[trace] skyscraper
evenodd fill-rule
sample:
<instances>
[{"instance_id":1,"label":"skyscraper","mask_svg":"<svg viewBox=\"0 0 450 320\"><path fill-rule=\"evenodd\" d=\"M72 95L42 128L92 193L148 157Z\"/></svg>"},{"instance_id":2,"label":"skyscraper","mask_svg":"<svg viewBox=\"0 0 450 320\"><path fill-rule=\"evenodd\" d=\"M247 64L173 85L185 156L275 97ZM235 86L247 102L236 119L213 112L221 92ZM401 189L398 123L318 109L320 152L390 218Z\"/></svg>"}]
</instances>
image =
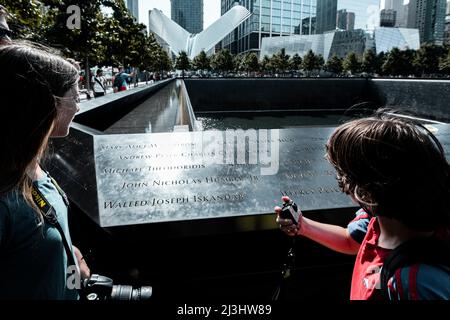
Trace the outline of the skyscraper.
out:
<instances>
[{"instance_id":1,"label":"skyscraper","mask_svg":"<svg viewBox=\"0 0 450 320\"><path fill-rule=\"evenodd\" d=\"M421 43L425 42L429 43L442 44L444 40L446 5L446 0L410 0L409 6L408 23L408 28L415 28L419 29L420 35Z\"/></svg>"},{"instance_id":2,"label":"skyscraper","mask_svg":"<svg viewBox=\"0 0 450 320\"><path fill-rule=\"evenodd\" d=\"M444 36L446 40L444 40L448 43L450 43L450 0L447 3L447 9L445 21L445 32Z\"/></svg>"},{"instance_id":3,"label":"skyscraper","mask_svg":"<svg viewBox=\"0 0 450 320\"><path fill-rule=\"evenodd\" d=\"M336 24L337 28L341 30L345 30L349 31L354 30L355 22L355 13L353 12L349 12L345 9L337 11L337 19Z\"/></svg>"},{"instance_id":4,"label":"skyscraper","mask_svg":"<svg viewBox=\"0 0 450 320\"><path fill-rule=\"evenodd\" d=\"M126 0L126 6L128 9L136 19L139 23L139 0Z\"/></svg>"},{"instance_id":5,"label":"skyscraper","mask_svg":"<svg viewBox=\"0 0 450 320\"><path fill-rule=\"evenodd\" d=\"M397 18L397 11L396 11L392 9L382 9L380 15L380 26L383 27L395 27Z\"/></svg>"},{"instance_id":6,"label":"skyscraper","mask_svg":"<svg viewBox=\"0 0 450 320\"><path fill-rule=\"evenodd\" d=\"M404 5L404 0L385 0L385 9L388 10L394 10L396 13L396 18L395 27L404 28L408 27L407 26L407 13L408 5Z\"/></svg>"},{"instance_id":7,"label":"skyscraper","mask_svg":"<svg viewBox=\"0 0 450 320\"><path fill-rule=\"evenodd\" d=\"M354 14L354 29L372 30L379 25L379 11L380 1L378 0L317 0L317 33L322 33L334 30L339 29L338 23L338 11L345 10Z\"/></svg>"},{"instance_id":8,"label":"skyscraper","mask_svg":"<svg viewBox=\"0 0 450 320\"><path fill-rule=\"evenodd\" d=\"M316 9L316 0L242 0L238 3L245 7L252 13L251 17L236 29L223 40L221 46L228 49L233 53L239 53L251 51L259 51L261 47L262 38L266 37L283 36L298 34L307 35L315 33L315 27L316 21L315 17ZM237 0L221 0L221 15L225 14L234 4Z\"/></svg>"},{"instance_id":9,"label":"skyscraper","mask_svg":"<svg viewBox=\"0 0 450 320\"><path fill-rule=\"evenodd\" d=\"M203 29L203 0L171 0L171 19L174 21L186 30L191 33L200 33Z\"/></svg>"}]
</instances>

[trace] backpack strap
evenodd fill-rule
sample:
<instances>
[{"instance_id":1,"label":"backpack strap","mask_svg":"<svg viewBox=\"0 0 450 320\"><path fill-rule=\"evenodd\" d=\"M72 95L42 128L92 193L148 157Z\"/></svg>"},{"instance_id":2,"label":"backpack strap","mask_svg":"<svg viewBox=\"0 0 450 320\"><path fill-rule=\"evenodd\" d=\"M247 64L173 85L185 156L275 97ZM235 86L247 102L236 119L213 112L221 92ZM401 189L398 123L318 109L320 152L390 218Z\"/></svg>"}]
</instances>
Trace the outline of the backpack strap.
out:
<instances>
[{"instance_id":1,"label":"backpack strap","mask_svg":"<svg viewBox=\"0 0 450 320\"><path fill-rule=\"evenodd\" d=\"M419 268L419 264L415 264L411 266L410 265L409 272L408 280L409 286L409 291L411 298L411 300L419 300L419 295L417 289L417 276Z\"/></svg>"},{"instance_id":2,"label":"backpack strap","mask_svg":"<svg viewBox=\"0 0 450 320\"><path fill-rule=\"evenodd\" d=\"M384 263L381 271L380 280L382 293L387 300L391 299L389 294L390 290L387 282L395 275L397 279L397 290L401 297L407 294L402 287L400 274L402 268L410 266L408 278L410 286L409 291L411 298L418 299L417 286L417 276L419 264L440 265L450 266L450 246L448 240L442 240L435 237L430 237L426 238L416 238L405 242L392 251Z\"/></svg>"},{"instance_id":3,"label":"backpack strap","mask_svg":"<svg viewBox=\"0 0 450 320\"><path fill-rule=\"evenodd\" d=\"M94 76L94 80L99 84L104 92L106 92L106 91L103 85L96 76Z\"/></svg>"}]
</instances>

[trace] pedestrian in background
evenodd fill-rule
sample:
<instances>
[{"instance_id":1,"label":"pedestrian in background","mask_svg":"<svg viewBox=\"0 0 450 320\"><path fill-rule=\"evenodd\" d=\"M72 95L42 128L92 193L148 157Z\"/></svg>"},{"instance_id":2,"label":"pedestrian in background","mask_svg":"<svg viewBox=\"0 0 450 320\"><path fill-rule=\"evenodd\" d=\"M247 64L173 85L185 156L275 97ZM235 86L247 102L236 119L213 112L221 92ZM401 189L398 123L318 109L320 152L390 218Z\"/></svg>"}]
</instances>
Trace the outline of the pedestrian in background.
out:
<instances>
[{"instance_id":1,"label":"pedestrian in background","mask_svg":"<svg viewBox=\"0 0 450 320\"><path fill-rule=\"evenodd\" d=\"M92 77L93 89L95 98L100 97L106 95L106 80L104 76L103 77L103 73L102 69L97 69L96 75Z\"/></svg>"},{"instance_id":2,"label":"pedestrian in background","mask_svg":"<svg viewBox=\"0 0 450 320\"><path fill-rule=\"evenodd\" d=\"M113 83L114 91L115 92L127 91L127 79L130 77L134 77L135 73L136 72L133 72L130 74L124 72L124 68L120 66L119 73L115 75L114 84Z\"/></svg>"}]
</instances>

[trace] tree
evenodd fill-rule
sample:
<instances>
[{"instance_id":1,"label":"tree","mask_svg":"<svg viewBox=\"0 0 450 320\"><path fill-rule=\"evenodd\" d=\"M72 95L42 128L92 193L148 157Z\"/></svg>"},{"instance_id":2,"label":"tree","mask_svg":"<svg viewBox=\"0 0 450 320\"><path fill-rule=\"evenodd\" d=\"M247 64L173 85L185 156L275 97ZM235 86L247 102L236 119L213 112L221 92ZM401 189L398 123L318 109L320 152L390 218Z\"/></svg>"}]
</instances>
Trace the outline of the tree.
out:
<instances>
[{"instance_id":1,"label":"tree","mask_svg":"<svg viewBox=\"0 0 450 320\"><path fill-rule=\"evenodd\" d=\"M38 0L2 0L2 4L13 17L8 23L11 30L12 30L16 37L37 40L42 40L41 28L44 24L44 15L42 14L41 5Z\"/></svg>"},{"instance_id":2,"label":"tree","mask_svg":"<svg viewBox=\"0 0 450 320\"><path fill-rule=\"evenodd\" d=\"M325 64L325 62L323 57L320 53L319 55L316 55L316 68L318 71L322 70Z\"/></svg>"},{"instance_id":3,"label":"tree","mask_svg":"<svg viewBox=\"0 0 450 320\"><path fill-rule=\"evenodd\" d=\"M163 75L164 71L169 71L173 69L173 63L167 52L159 45L155 47L154 51L152 51L152 58L151 64L149 64L147 68L155 72L161 73L161 77Z\"/></svg>"},{"instance_id":4,"label":"tree","mask_svg":"<svg viewBox=\"0 0 450 320\"><path fill-rule=\"evenodd\" d=\"M361 66L361 70L369 74L373 74L376 72L377 66L377 57L374 51L370 49L369 49L364 52L364 53Z\"/></svg>"},{"instance_id":5,"label":"tree","mask_svg":"<svg viewBox=\"0 0 450 320\"><path fill-rule=\"evenodd\" d=\"M433 44L423 44L415 53L413 64L416 69L422 76L436 74L440 72L439 64L441 59L445 56L445 51L442 46L437 46Z\"/></svg>"},{"instance_id":6,"label":"tree","mask_svg":"<svg viewBox=\"0 0 450 320\"><path fill-rule=\"evenodd\" d=\"M246 72L247 70L247 74L249 74L251 72L255 72L259 70L259 63L257 54L253 52L251 52L246 55L243 60L243 67Z\"/></svg>"},{"instance_id":7,"label":"tree","mask_svg":"<svg viewBox=\"0 0 450 320\"><path fill-rule=\"evenodd\" d=\"M64 53L84 62L87 75L89 72L89 65L96 65L142 66L148 59L148 53L145 52L148 41L145 31L145 25L136 23L134 19L121 0L40 0L45 7L46 16L53 18L53 23L45 31L45 38L54 46L61 48ZM71 4L79 7L81 11L81 28L69 29L66 24L71 14L66 11ZM101 9L103 5L112 9L112 16L106 16ZM85 85L88 89L89 82Z\"/></svg>"},{"instance_id":8,"label":"tree","mask_svg":"<svg viewBox=\"0 0 450 320\"><path fill-rule=\"evenodd\" d=\"M161 70L164 71L169 71L173 69L173 64L171 59L168 53L161 48L160 62Z\"/></svg>"},{"instance_id":9,"label":"tree","mask_svg":"<svg viewBox=\"0 0 450 320\"><path fill-rule=\"evenodd\" d=\"M113 53L121 65L126 66L132 65L136 66L142 64L144 57L142 53L143 49L147 44L146 27L145 25L136 23L135 19L125 6L125 2L120 0L100 0L104 6L110 7L113 11L112 17L107 19L112 19L115 29L111 30L109 34L117 35L112 40L111 37L103 37L103 41L107 41L104 46L109 47L113 46ZM117 40L114 44L110 42L113 40Z\"/></svg>"},{"instance_id":10,"label":"tree","mask_svg":"<svg viewBox=\"0 0 450 320\"><path fill-rule=\"evenodd\" d=\"M383 68L382 68L384 63L386 59L386 55L384 52L380 52L377 56L376 59L375 72L376 74L381 75L383 74Z\"/></svg>"},{"instance_id":11,"label":"tree","mask_svg":"<svg viewBox=\"0 0 450 320\"><path fill-rule=\"evenodd\" d=\"M234 70L234 67L233 58L230 52L226 49L222 49L214 55L211 61L211 67L215 70L221 72L229 72L230 70Z\"/></svg>"},{"instance_id":12,"label":"tree","mask_svg":"<svg viewBox=\"0 0 450 320\"><path fill-rule=\"evenodd\" d=\"M343 69L342 65L343 61L343 59L342 59L336 55L333 55L327 62L325 66L325 70L339 76L342 73Z\"/></svg>"},{"instance_id":13,"label":"tree","mask_svg":"<svg viewBox=\"0 0 450 320\"><path fill-rule=\"evenodd\" d=\"M447 74L448 76L450 73L450 49L446 57L442 58L441 58L439 66L440 71Z\"/></svg>"},{"instance_id":14,"label":"tree","mask_svg":"<svg viewBox=\"0 0 450 320\"><path fill-rule=\"evenodd\" d=\"M182 70L182 76L184 79L185 72L191 68L191 63L189 58L186 52L185 51L181 51L176 59L175 66L176 69L181 70Z\"/></svg>"},{"instance_id":15,"label":"tree","mask_svg":"<svg viewBox=\"0 0 450 320\"><path fill-rule=\"evenodd\" d=\"M44 36L52 45L61 49L65 54L83 62L85 67L86 77L86 88L89 89L89 85L90 63L98 63L104 59L107 42L103 37L103 29L105 18L101 10L102 0L43 0L41 4L46 5L47 15L52 18L53 24L46 29ZM67 28L67 22L70 18L71 14L67 12L67 8L72 5L79 6L81 15L80 24L80 28L71 29Z\"/></svg>"},{"instance_id":16,"label":"tree","mask_svg":"<svg viewBox=\"0 0 450 320\"><path fill-rule=\"evenodd\" d=\"M398 48L393 48L387 55L384 63L382 69L383 73L388 75L395 76L405 76L409 75L414 74L414 68L412 64L414 56L414 52L411 50L400 51Z\"/></svg>"},{"instance_id":17,"label":"tree","mask_svg":"<svg viewBox=\"0 0 450 320\"><path fill-rule=\"evenodd\" d=\"M244 61L245 57L245 55L243 54L238 54L233 56L233 63L234 69L236 72L245 71Z\"/></svg>"},{"instance_id":18,"label":"tree","mask_svg":"<svg viewBox=\"0 0 450 320\"><path fill-rule=\"evenodd\" d=\"M262 70L267 73L272 74L274 67L273 67L271 59L266 54L261 61L260 65Z\"/></svg>"},{"instance_id":19,"label":"tree","mask_svg":"<svg viewBox=\"0 0 450 320\"><path fill-rule=\"evenodd\" d=\"M142 51L141 64L137 65L142 69L149 70L159 70L157 67L158 63L157 62L159 52L163 48L157 43L155 38L153 34L151 34L145 38L145 45L142 49Z\"/></svg>"},{"instance_id":20,"label":"tree","mask_svg":"<svg viewBox=\"0 0 450 320\"><path fill-rule=\"evenodd\" d=\"M88 75L90 65L134 66L140 68L150 68L160 47L153 36L146 36L145 25L136 23L135 19L126 8L123 0L3 0L2 2L13 15L10 25L15 33L15 38L26 38L46 43L51 46L58 48L64 54L82 62ZM72 5L76 5L81 11L80 28L71 29L66 26L71 17L72 13L67 13L67 8ZM112 9L112 15L103 14L102 5Z\"/></svg>"},{"instance_id":21,"label":"tree","mask_svg":"<svg viewBox=\"0 0 450 320\"><path fill-rule=\"evenodd\" d=\"M289 62L291 70L296 71L297 71L301 70L302 66L303 59L302 59L297 53L293 55Z\"/></svg>"},{"instance_id":22,"label":"tree","mask_svg":"<svg viewBox=\"0 0 450 320\"><path fill-rule=\"evenodd\" d=\"M287 71L290 66L289 60L290 56L286 54L285 50L283 47L277 54L273 55L272 60L273 58L273 65L275 69L279 72L283 74Z\"/></svg>"},{"instance_id":23,"label":"tree","mask_svg":"<svg viewBox=\"0 0 450 320\"><path fill-rule=\"evenodd\" d=\"M348 73L352 74L352 75L360 71L361 67L361 64L356 54L357 53L351 52L346 57L343 62L343 70Z\"/></svg>"},{"instance_id":24,"label":"tree","mask_svg":"<svg viewBox=\"0 0 450 320\"><path fill-rule=\"evenodd\" d=\"M307 71L308 75L314 70L316 70L318 67L318 60L316 56L312 50L309 50L307 54L304 56L302 64L302 69L306 71Z\"/></svg>"},{"instance_id":25,"label":"tree","mask_svg":"<svg viewBox=\"0 0 450 320\"><path fill-rule=\"evenodd\" d=\"M196 70L200 70L202 74L205 71L210 70L210 60L206 54L205 51L201 51L196 57L195 56L192 63L195 69Z\"/></svg>"}]
</instances>

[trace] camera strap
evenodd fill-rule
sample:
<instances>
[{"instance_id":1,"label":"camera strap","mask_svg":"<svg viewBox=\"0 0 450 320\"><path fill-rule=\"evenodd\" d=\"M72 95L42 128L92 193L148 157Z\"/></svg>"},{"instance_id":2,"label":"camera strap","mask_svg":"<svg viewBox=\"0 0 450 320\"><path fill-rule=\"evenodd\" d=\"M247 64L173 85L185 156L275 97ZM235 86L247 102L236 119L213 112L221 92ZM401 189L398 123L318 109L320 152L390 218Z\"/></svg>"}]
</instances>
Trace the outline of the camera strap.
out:
<instances>
[{"instance_id":1,"label":"camera strap","mask_svg":"<svg viewBox=\"0 0 450 320\"><path fill-rule=\"evenodd\" d=\"M292 239L292 244L288 252L285 263L284 263L281 271L281 275L278 286L275 291L272 297L273 301L283 300L287 300L287 283L290 279L295 268L295 236Z\"/></svg>"},{"instance_id":2,"label":"camera strap","mask_svg":"<svg viewBox=\"0 0 450 320\"><path fill-rule=\"evenodd\" d=\"M66 253L69 265L76 265L73 255L73 253L70 247L62 227L58 221L56 211L53 206L49 203L45 197L36 186L33 182L32 189L32 198L36 206L38 207L46 221L57 229L61 236ZM48 176L62 198L67 208L69 209L69 202L67 196L54 179L47 173Z\"/></svg>"}]
</instances>

